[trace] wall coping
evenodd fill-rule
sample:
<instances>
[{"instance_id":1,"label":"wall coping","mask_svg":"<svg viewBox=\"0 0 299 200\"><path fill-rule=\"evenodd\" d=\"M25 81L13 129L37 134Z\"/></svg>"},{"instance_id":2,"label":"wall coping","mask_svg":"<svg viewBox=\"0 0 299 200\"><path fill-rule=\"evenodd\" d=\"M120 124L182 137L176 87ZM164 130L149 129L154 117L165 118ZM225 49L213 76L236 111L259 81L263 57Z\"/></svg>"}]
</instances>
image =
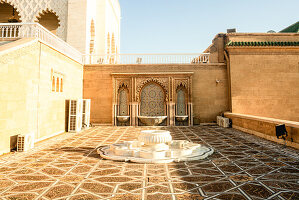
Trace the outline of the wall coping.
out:
<instances>
[{"instance_id":1,"label":"wall coping","mask_svg":"<svg viewBox=\"0 0 299 200\"><path fill-rule=\"evenodd\" d=\"M80 63L64 53L58 49L54 47L50 44L38 38L20 38L22 39L15 40L9 43L4 44L0 46L0 56L11 52L17 50L31 45L35 43L40 43L46 46L68 58L79 64L83 67L83 64Z\"/></svg>"},{"instance_id":2,"label":"wall coping","mask_svg":"<svg viewBox=\"0 0 299 200\"><path fill-rule=\"evenodd\" d=\"M119 76L117 75L125 76L144 75L192 75L195 73L193 72L146 72L142 73L111 73L112 76Z\"/></svg>"},{"instance_id":3,"label":"wall coping","mask_svg":"<svg viewBox=\"0 0 299 200\"><path fill-rule=\"evenodd\" d=\"M283 120L272 118L256 116L252 115L247 115L238 113L234 113L226 112L223 114L227 117L237 117L241 118L254 120L266 122L277 124L284 124L289 127L299 128L299 122L293 121Z\"/></svg>"},{"instance_id":4,"label":"wall coping","mask_svg":"<svg viewBox=\"0 0 299 200\"><path fill-rule=\"evenodd\" d=\"M201 67L206 66L204 67L213 66L220 66L222 67L227 65L224 63L212 63L196 64L191 64L193 63L188 64L184 63L182 64L173 63L175 64L168 63L164 63L162 64L85 64L84 67L95 67L112 66L197 66Z\"/></svg>"}]
</instances>

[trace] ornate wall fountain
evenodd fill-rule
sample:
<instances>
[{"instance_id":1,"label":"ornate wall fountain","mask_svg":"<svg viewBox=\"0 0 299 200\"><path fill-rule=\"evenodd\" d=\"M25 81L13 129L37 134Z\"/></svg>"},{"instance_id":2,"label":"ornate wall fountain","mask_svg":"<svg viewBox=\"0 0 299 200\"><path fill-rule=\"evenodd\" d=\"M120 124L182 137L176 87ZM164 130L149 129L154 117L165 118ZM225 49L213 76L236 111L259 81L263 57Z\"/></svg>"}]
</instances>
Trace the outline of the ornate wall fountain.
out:
<instances>
[{"instance_id":1,"label":"ornate wall fountain","mask_svg":"<svg viewBox=\"0 0 299 200\"><path fill-rule=\"evenodd\" d=\"M174 126L178 125L191 126L193 125L192 101L192 78L193 72L167 72L165 73L112 73L113 81L113 125L118 126L130 125L132 126L155 125Z\"/></svg>"}]
</instances>

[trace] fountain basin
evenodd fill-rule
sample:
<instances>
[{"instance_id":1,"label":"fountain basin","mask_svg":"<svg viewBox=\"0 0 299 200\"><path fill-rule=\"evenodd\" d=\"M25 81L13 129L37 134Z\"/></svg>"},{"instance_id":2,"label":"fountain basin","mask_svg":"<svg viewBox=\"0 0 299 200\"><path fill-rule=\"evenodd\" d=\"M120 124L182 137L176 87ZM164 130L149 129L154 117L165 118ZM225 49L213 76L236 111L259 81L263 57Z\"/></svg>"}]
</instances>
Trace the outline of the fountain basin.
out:
<instances>
[{"instance_id":1,"label":"fountain basin","mask_svg":"<svg viewBox=\"0 0 299 200\"><path fill-rule=\"evenodd\" d=\"M142 130L138 138L138 141L142 142L146 145L154 145L163 143L167 143L172 141L172 136L171 136L169 131L159 130L144 130L143 132Z\"/></svg>"},{"instance_id":2,"label":"fountain basin","mask_svg":"<svg viewBox=\"0 0 299 200\"><path fill-rule=\"evenodd\" d=\"M167 117L168 116L138 116L138 119L144 124L148 126L157 126L161 124Z\"/></svg>"},{"instance_id":3,"label":"fountain basin","mask_svg":"<svg viewBox=\"0 0 299 200\"><path fill-rule=\"evenodd\" d=\"M117 118L118 122L123 123L125 123L129 121L130 117L131 116L117 116Z\"/></svg>"},{"instance_id":4,"label":"fountain basin","mask_svg":"<svg viewBox=\"0 0 299 200\"><path fill-rule=\"evenodd\" d=\"M188 115L184 116L175 116L177 122L184 122L188 120Z\"/></svg>"},{"instance_id":5,"label":"fountain basin","mask_svg":"<svg viewBox=\"0 0 299 200\"><path fill-rule=\"evenodd\" d=\"M210 147L203 146L200 144L193 143L185 140L172 140L172 138L169 131L159 130L147 130L141 132L137 140L133 141L126 141L122 143L114 144L102 147L96 150L103 158L112 160L123 161L128 161L142 163L163 163L176 162L197 160L205 158L213 153L213 149Z\"/></svg>"}]
</instances>

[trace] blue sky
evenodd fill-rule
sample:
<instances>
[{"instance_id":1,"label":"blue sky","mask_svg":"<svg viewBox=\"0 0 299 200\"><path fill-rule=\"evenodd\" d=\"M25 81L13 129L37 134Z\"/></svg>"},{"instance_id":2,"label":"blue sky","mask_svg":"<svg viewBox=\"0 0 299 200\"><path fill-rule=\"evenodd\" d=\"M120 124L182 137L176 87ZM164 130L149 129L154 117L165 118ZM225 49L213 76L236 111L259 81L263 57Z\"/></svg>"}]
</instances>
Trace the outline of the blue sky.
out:
<instances>
[{"instance_id":1,"label":"blue sky","mask_svg":"<svg viewBox=\"0 0 299 200\"><path fill-rule=\"evenodd\" d=\"M299 19L299 0L119 0L122 9L121 30L121 53L196 53L201 52L210 45L212 40L217 33L224 32L229 28L236 28L238 32L266 32L270 30L278 31L298 21Z\"/></svg>"}]
</instances>

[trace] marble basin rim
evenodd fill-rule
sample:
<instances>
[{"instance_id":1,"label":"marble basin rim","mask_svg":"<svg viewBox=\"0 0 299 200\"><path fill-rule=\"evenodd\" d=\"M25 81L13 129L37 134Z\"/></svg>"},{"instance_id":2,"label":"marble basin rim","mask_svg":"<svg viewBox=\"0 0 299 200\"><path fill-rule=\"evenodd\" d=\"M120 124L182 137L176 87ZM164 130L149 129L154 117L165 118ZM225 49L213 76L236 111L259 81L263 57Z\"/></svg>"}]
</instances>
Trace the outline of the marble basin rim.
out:
<instances>
[{"instance_id":1,"label":"marble basin rim","mask_svg":"<svg viewBox=\"0 0 299 200\"><path fill-rule=\"evenodd\" d=\"M130 117L131 116L117 116L117 119L120 123L124 123L129 121Z\"/></svg>"},{"instance_id":2,"label":"marble basin rim","mask_svg":"<svg viewBox=\"0 0 299 200\"><path fill-rule=\"evenodd\" d=\"M167 117L168 116L138 116L138 119L144 124L148 126L157 126L161 124Z\"/></svg>"},{"instance_id":3,"label":"marble basin rim","mask_svg":"<svg viewBox=\"0 0 299 200\"><path fill-rule=\"evenodd\" d=\"M187 121L189 116L187 115L181 115L183 116L176 115L175 117L178 122L183 122Z\"/></svg>"},{"instance_id":4,"label":"marble basin rim","mask_svg":"<svg viewBox=\"0 0 299 200\"><path fill-rule=\"evenodd\" d=\"M140 135L138 137L138 141L146 145L152 145L163 144L168 143L172 141L172 137L169 131L161 130L143 130L145 131L141 131Z\"/></svg>"}]
</instances>

